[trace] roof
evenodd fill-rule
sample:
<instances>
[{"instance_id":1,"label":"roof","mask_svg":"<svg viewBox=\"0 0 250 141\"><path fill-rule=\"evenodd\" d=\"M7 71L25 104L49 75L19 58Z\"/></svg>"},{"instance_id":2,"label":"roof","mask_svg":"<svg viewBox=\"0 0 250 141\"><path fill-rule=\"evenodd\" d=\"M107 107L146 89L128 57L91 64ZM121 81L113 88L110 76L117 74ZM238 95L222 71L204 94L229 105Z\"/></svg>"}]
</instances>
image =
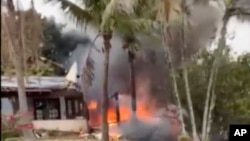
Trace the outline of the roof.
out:
<instances>
[{"instance_id":1,"label":"roof","mask_svg":"<svg viewBox=\"0 0 250 141\"><path fill-rule=\"evenodd\" d=\"M70 84L71 83L64 78L66 77L60 77L54 76L50 77L46 76L30 76L27 78L28 82L27 84L26 82L26 89L60 89L69 88ZM1 76L1 90L6 89L16 89L18 88L17 83L17 78L14 76Z\"/></svg>"}]
</instances>

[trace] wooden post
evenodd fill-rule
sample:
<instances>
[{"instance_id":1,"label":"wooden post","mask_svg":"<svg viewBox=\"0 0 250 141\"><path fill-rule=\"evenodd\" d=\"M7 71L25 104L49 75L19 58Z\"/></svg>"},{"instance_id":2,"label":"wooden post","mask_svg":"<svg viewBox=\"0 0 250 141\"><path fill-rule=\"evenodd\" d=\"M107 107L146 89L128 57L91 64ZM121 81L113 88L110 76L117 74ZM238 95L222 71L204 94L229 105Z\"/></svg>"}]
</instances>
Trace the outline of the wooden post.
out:
<instances>
[{"instance_id":1,"label":"wooden post","mask_svg":"<svg viewBox=\"0 0 250 141\"><path fill-rule=\"evenodd\" d=\"M66 119L66 104L65 97L64 96L60 96L59 98L60 106L60 110L59 108L61 115L60 119Z\"/></svg>"},{"instance_id":2,"label":"wooden post","mask_svg":"<svg viewBox=\"0 0 250 141\"><path fill-rule=\"evenodd\" d=\"M117 91L114 95L115 102L116 114L116 120L119 125L120 122L120 116L119 103L119 96Z\"/></svg>"},{"instance_id":3,"label":"wooden post","mask_svg":"<svg viewBox=\"0 0 250 141\"><path fill-rule=\"evenodd\" d=\"M132 104L131 102L132 111L135 115L136 113L137 108L136 105L136 97L135 82L135 77L134 62L135 56L134 52L130 51L128 51L128 54L130 66L130 74L131 86Z\"/></svg>"},{"instance_id":4,"label":"wooden post","mask_svg":"<svg viewBox=\"0 0 250 141\"><path fill-rule=\"evenodd\" d=\"M13 110L13 114L17 114L18 110L19 110L19 106L18 97L16 96L12 96L14 97L9 98L11 102Z\"/></svg>"},{"instance_id":5,"label":"wooden post","mask_svg":"<svg viewBox=\"0 0 250 141\"><path fill-rule=\"evenodd\" d=\"M115 105L116 117L116 121L119 125L120 121L120 115L119 102L119 94L120 93L116 92L110 96L110 99L114 98L115 100Z\"/></svg>"}]
</instances>

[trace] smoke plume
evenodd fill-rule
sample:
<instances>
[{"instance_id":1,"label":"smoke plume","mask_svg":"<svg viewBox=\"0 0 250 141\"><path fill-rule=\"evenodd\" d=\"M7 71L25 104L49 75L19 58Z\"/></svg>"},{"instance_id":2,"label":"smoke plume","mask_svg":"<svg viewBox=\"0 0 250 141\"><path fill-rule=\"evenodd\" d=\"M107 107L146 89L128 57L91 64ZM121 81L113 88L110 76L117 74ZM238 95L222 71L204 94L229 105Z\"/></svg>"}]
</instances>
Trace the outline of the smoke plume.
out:
<instances>
[{"instance_id":1,"label":"smoke plume","mask_svg":"<svg viewBox=\"0 0 250 141\"><path fill-rule=\"evenodd\" d=\"M171 93L171 84L170 79L164 59L163 45L157 41L146 36L141 36L140 39L142 43L141 50L137 53L136 62L135 60L136 80L137 82L148 79L151 87L149 92L150 96L154 95L154 97L162 103L167 102L163 100L162 95L167 99ZM219 22L222 17L223 13L219 7L214 4L199 4L190 6L190 14L188 15L189 27L185 28L186 43L185 56L186 62L200 50L200 49L205 48L208 42L213 35ZM127 93L130 91L129 78L129 70L128 57L126 52L122 48L122 41L118 33L114 33L113 37L111 42L112 46L110 58L109 86L109 93L111 94L117 91L121 93ZM173 54L174 66L181 66L181 50L183 46L180 33L182 29L182 24L178 24L171 27L170 31L172 35L172 40L171 53ZM91 89L91 94L96 93L96 94L101 92L101 87L103 71L103 54L93 51L91 56L95 61L95 81ZM94 28L90 26L87 30L87 34L92 41L98 33ZM96 48L101 48L103 45L103 41L100 37L95 43ZM140 82L135 84L140 85Z\"/></svg>"},{"instance_id":2,"label":"smoke plume","mask_svg":"<svg viewBox=\"0 0 250 141\"><path fill-rule=\"evenodd\" d=\"M173 57L173 63L175 67L181 67L185 64L189 62L191 58L195 56L200 50L206 48L210 40L215 34L216 29L219 23L220 23L224 13L223 9L219 3L220 2L210 1L207 3L200 3L201 0L199 0L195 3L189 4L189 7L187 8L188 13L184 19L184 25L182 22L172 25L170 25L170 33L171 37L170 40L171 44L170 47L171 53ZM184 51L183 53L185 59L183 63L181 59L182 58L182 54L181 52L184 47ZM184 31L184 36L183 33L183 29Z\"/></svg>"},{"instance_id":3,"label":"smoke plume","mask_svg":"<svg viewBox=\"0 0 250 141\"><path fill-rule=\"evenodd\" d=\"M137 53L135 62L136 80L136 91L139 99L145 99L149 106L160 107L166 107L171 98L172 92L171 80L169 75L167 66L164 57L164 45L155 40L145 35L144 36L140 36L141 48ZM184 25L185 36L185 42L186 46L184 51L185 61L184 63L188 63L194 55L198 53L201 49L206 47L207 44L214 34L217 26L222 18L223 14L223 10L215 2L207 4L200 3L196 4L192 4L189 8L190 13L187 16L187 24ZM112 47L110 54L109 82L108 91L110 95L116 92L123 94L130 94L130 84L128 56L126 51L122 49L122 40L118 33L115 32L111 41ZM131 119L121 125L121 129L125 137L137 141L151 141L172 140L169 134L170 127L169 119L157 116L148 121L141 120L132 115ZM94 73L95 77L91 87L89 89L89 93L88 98L91 99L100 100L102 92L102 87L104 63L104 55L93 48L89 55L95 62L94 67L95 65ZM99 32L92 26L88 26L84 34L87 38L89 42L82 46L78 46L78 48L84 48L81 53L79 49L72 52L71 59L75 60L75 58L80 66L78 72L81 77L83 65L86 60L86 52L94 46L100 50L103 46L103 40L100 36L94 43L91 42L95 39ZM173 56L173 63L175 67L179 67L183 66L181 59L181 51L184 46L181 33L182 33L183 25L181 24L170 25L171 41L170 51ZM161 39L160 34L158 39Z\"/></svg>"}]
</instances>

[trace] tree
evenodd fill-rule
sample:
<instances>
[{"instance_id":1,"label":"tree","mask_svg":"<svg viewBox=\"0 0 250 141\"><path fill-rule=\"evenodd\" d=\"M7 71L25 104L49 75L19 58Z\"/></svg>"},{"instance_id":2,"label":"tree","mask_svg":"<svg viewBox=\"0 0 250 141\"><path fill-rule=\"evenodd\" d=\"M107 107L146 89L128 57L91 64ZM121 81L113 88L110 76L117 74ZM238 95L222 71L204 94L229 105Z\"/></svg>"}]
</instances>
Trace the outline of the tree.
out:
<instances>
[{"instance_id":1,"label":"tree","mask_svg":"<svg viewBox=\"0 0 250 141\"><path fill-rule=\"evenodd\" d=\"M198 140L196 129L196 122L193 110L192 101L188 80L188 71L190 62L206 43L210 40L211 36L213 36L216 25L220 19L220 16L211 16L214 15L220 15L219 9L210 5L210 2L206 1L187 1L187 3L179 1L172 1L164 0L158 4L164 7L160 11L158 15L158 20L159 18L162 25L161 31L166 32L161 34L167 39L162 38L165 42L165 46L170 46L165 48L166 55L170 56L172 65L170 67L175 68L170 72L176 72L179 68L183 71L181 75L184 79L185 83L186 95L186 99L188 100L190 112L190 119L192 122L193 132L192 130L194 140ZM206 19L196 15L200 12L200 15L208 15L209 18ZM177 85L174 90L175 90L175 96L178 91ZM197 32L201 29L206 32ZM178 80L179 75L175 75ZM216 12L212 15L211 12ZM169 25L163 25L167 23ZM174 87L176 85L173 83ZM168 13L170 14L163 14Z\"/></svg>"},{"instance_id":2,"label":"tree","mask_svg":"<svg viewBox=\"0 0 250 141\"><path fill-rule=\"evenodd\" d=\"M131 2L132 5L130 6L125 5L124 2L115 0L106 1L102 1L96 0L98 1L89 0L79 1L79 2L84 5L77 5L69 1L65 0L57 0L62 3L62 8L64 9L68 9L68 12L75 21L82 26L84 26L83 24L85 23L94 25L98 28L103 39L103 43L104 47L103 49L104 55L104 69L103 80L102 93L103 91L102 98L102 138L104 141L108 141L109 140L108 129L107 117L108 99L108 80L109 64L109 60L111 45L110 40L111 42L113 31L119 27L121 27L119 23L121 19L124 19L124 23L123 25L128 25L126 20L128 18L127 14L128 15L133 13L133 6L139 5L141 3L137 2ZM84 7L86 8L81 8Z\"/></svg>"},{"instance_id":3,"label":"tree","mask_svg":"<svg viewBox=\"0 0 250 141\"><path fill-rule=\"evenodd\" d=\"M74 17L77 23L91 23L95 25L97 25L98 29L102 27L101 31L100 31L104 41L104 55L105 53L104 62L104 70L103 81L103 85L102 104L102 139L103 141L107 141L109 140L108 127L107 119L108 99L108 78L109 58L109 54L111 46L110 41L112 37L112 32L111 25L103 22L103 17L102 17L107 5L106 6L107 3L103 1L93 1L89 0L85 1L80 1L85 4L85 9L84 9L73 3L66 0L61 0L62 8L68 8L69 13Z\"/></svg>"},{"instance_id":4,"label":"tree","mask_svg":"<svg viewBox=\"0 0 250 141\"><path fill-rule=\"evenodd\" d=\"M25 84L24 80L23 63L24 65L23 58L23 54L19 54L23 52L24 45L24 41L22 37L22 33L18 32L20 31L20 26L24 26L22 25L20 25L20 18L21 18L18 12L16 11L15 10L14 5L12 0L8 0L10 1L7 1L8 15L9 13L8 17L6 14L5 17L3 19L4 28L7 34L10 51L13 57L13 63L15 67L17 79L18 89L18 95L20 112L23 113L29 112L28 111L28 106L27 99L25 91ZM32 137L31 132L23 130L23 133L25 138L29 138Z\"/></svg>"},{"instance_id":5,"label":"tree","mask_svg":"<svg viewBox=\"0 0 250 141\"><path fill-rule=\"evenodd\" d=\"M162 7L159 8L157 19L160 23L161 28L161 34L164 44L164 46L165 58L168 64L168 68L169 67L172 79L173 86L174 92L175 97L176 97L178 108L180 111L179 115L179 119L181 123L182 129L182 134L186 134L184 119L182 111L182 106L181 104L179 91L177 86L176 73L173 64L174 63L173 60L172 52L170 51L170 47L172 47L171 40L171 35L169 31L169 26L165 24L173 24L170 22L176 22L176 21L170 18L173 14L173 13L176 14L176 13L172 11L175 9L180 9L179 4L175 1L168 0L164 0L161 4Z\"/></svg>"},{"instance_id":6,"label":"tree","mask_svg":"<svg viewBox=\"0 0 250 141\"><path fill-rule=\"evenodd\" d=\"M136 54L135 56L136 49L137 51L139 41L136 38L131 31L131 34L129 34L123 37L124 42L122 47L124 48L122 49L127 49L128 51L128 58L130 70L130 82L131 96L132 94L131 98L132 98L131 106L133 114L137 115L136 114L136 108L137 110L136 105L137 107L136 100L136 90L135 86L136 88L135 79L135 74L134 61Z\"/></svg>"},{"instance_id":7,"label":"tree","mask_svg":"<svg viewBox=\"0 0 250 141\"><path fill-rule=\"evenodd\" d=\"M50 75L54 74L54 68L51 68L52 65L55 65L51 62L47 62L42 59L41 58L41 50L43 49L43 45L42 41L44 40L43 38L42 31L47 22L46 20L40 18L40 15L33 10L35 9L30 9L26 11L18 11L18 15L21 17L20 20L20 24L16 25L23 31L17 31L15 32L19 32L20 36L20 41L22 38L24 47L23 50L24 74L29 76L30 75ZM2 66L4 69L4 75L11 75L15 74L14 70L14 66L12 60L12 55L9 51L9 47L7 35L5 30L2 30L1 33L3 38L2 39L2 46L1 50L2 62ZM2 11L2 15L6 15L7 13Z\"/></svg>"},{"instance_id":8,"label":"tree","mask_svg":"<svg viewBox=\"0 0 250 141\"><path fill-rule=\"evenodd\" d=\"M131 106L133 114L136 114L136 108L137 110L136 105L137 107L136 102L136 90L135 86L136 88L135 79L135 74L134 63L136 47L135 41L129 39L129 36L126 41L126 38L125 40L125 44L123 46L124 49L128 49L128 59L130 66L130 73L131 93L132 97L131 97L132 99Z\"/></svg>"},{"instance_id":9,"label":"tree","mask_svg":"<svg viewBox=\"0 0 250 141\"><path fill-rule=\"evenodd\" d=\"M212 94L216 96L216 100L214 100L214 108L213 113L209 116L211 116L210 123L212 119L210 130L210 134L207 134L208 138L211 138L211 136L220 132L228 131L229 124L241 124L248 123L250 120L247 114L249 114L247 108L249 108L249 103L245 102L250 98L248 94L249 90L249 80L245 78L250 75L249 71L249 54L242 55L237 59L233 59L228 53L224 53L221 57L220 62L220 68L217 73L216 79L216 83L213 83ZM196 60L195 60L190 64L189 77L190 84L190 88L192 92L192 98L194 107L194 111L197 123L197 129L201 131L202 127L202 121L204 109L203 105L205 104L206 96L203 91L207 89L208 83L208 80L211 74L211 69L213 65L214 60L219 50L211 52L205 51L201 53L200 57ZM178 85L180 89L180 93L184 92L185 89L182 81L179 81ZM183 106L186 107L186 100L184 95L181 95ZM178 77L178 81L179 80L183 79L180 77Z\"/></svg>"},{"instance_id":10,"label":"tree","mask_svg":"<svg viewBox=\"0 0 250 141\"><path fill-rule=\"evenodd\" d=\"M122 48L126 50L127 50L128 55L128 59L130 71L130 84L132 103L131 101L131 106L133 114L136 114L136 105L137 107L136 100L136 92L135 71L135 66L136 52L140 49L141 45L141 41L137 37L139 33L148 35L154 38L155 38L151 32L152 30L153 32L153 26L154 22L152 18L152 17L155 13L154 12L156 11L152 10L147 10L151 8L151 6L155 4L155 2L150 0L145 1L141 0L136 1L138 4L133 6L135 13L134 11L133 18L129 17L126 18L126 20L130 19L131 20L121 27L117 29L121 35L123 40L123 43ZM124 21L122 21L118 24L124 24Z\"/></svg>"},{"instance_id":11,"label":"tree","mask_svg":"<svg viewBox=\"0 0 250 141\"><path fill-rule=\"evenodd\" d=\"M188 74L188 68L187 64L186 66L184 65L182 69L183 81L184 79L185 86L185 90L188 106L188 107L190 114L190 119L192 127L192 132L193 136L192 136L194 141L199 141L197 130L196 122L193 108L193 104L191 96L189 83ZM185 63L185 59L186 59L184 55L185 55L185 51L187 50L186 36L185 32L186 30L185 28L188 23L186 23L186 13L183 13L182 16L182 25L183 25L181 34L181 38L182 46L183 46L181 50L181 59L183 64ZM184 10L186 6L186 2L184 1L182 1L181 5L183 10Z\"/></svg>"},{"instance_id":12,"label":"tree","mask_svg":"<svg viewBox=\"0 0 250 141\"><path fill-rule=\"evenodd\" d=\"M248 15L250 14L249 9L245 8L248 6L242 8L242 4L249 5L249 4L247 1L243 0L239 1L231 1L231 3L227 3L222 25L221 31L219 33L220 38L219 40L218 47L218 51L215 55L214 61L211 69L211 73L209 79L208 87L207 89L206 100L205 104L203 117L202 132L202 141L205 141L207 138L209 134L211 128L211 124L212 110L215 104L215 93L213 90L215 84L213 83L216 83L216 79L219 67L221 66L221 56L223 56L223 52L227 46L226 45L225 37L226 33L226 28L229 18L233 15Z\"/></svg>"}]
</instances>

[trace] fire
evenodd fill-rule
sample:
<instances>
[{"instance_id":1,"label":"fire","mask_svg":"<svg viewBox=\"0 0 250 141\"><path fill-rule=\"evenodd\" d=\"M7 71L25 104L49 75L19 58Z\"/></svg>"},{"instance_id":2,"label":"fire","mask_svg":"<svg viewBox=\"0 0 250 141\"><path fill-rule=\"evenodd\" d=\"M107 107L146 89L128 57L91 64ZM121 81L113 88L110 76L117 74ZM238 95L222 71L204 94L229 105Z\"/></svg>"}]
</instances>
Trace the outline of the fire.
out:
<instances>
[{"instance_id":1,"label":"fire","mask_svg":"<svg viewBox=\"0 0 250 141\"><path fill-rule=\"evenodd\" d=\"M88 103L88 107L90 114L90 125L93 126L97 126L101 125L101 115L99 110L101 110L98 108L101 108L98 102L94 100L92 100ZM119 107L120 121L125 121L129 119L131 117L132 113L130 102L127 101L130 101L129 96L127 99L123 99L123 102L119 103ZM145 119L150 118L150 117L152 114L145 104L142 102L137 101L137 109L136 113L138 118ZM107 114L108 116L108 123L111 127L111 125L116 125L117 123L117 114L115 105L110 105L110 108L109 106Z\"/></svg>"},{"instance_id":2,"label":"fire","mask_svg":"<svg viewBox=\"0 0 250 141\"><path fill-rule=\"evenodd\" d=\"M89 110L93 110L97 109L98 104L97 101L91 100L93 101L90 101L89 105L88 103L88 108Z\"/></svg>"},{"instance_id":3,"label":"fire","mask_svg":"<svg viewBox=\"0 0 250 141\"><path fill-rule=\"evenodd\" d=\"M161 124L159 118L157 114L161 113L161 109L158 107L157 102L156 100L151 98L150 96L151 84L149 80L144 77L143 79L139 79L139 81L135 84L138 84L136 88L137 101L136 110L136 117L147 122L144 123L149 123L150 126L160 126L156 124L158 123ZM131 99L131 95L127 94L118 94L120 95L115 95L111 96L109 103L109 107L107 113L107 120L110 128L109 129L109 133L110 137L119 138L122 134L121 135L122 132L120 127L118 123L119 122L129 121L132 116ZM100 102L94 99L91 99L88 103L87 108L88 106L89 112L89 125L94 128L96 127L100 127L101 123L101 106ZM175 136L178 135L181 129L176 113L173 113L167 108L162 107L163 116L170 119L172 126L171 134ZM172 115L170 114L174 114L174 116Z\"/></svg>"},{"instance_id":4,"label":"fire","mask_svg":"<svg viewBox=\"0 0 250 141\"><path fill-rule=\"evenodd\" d=\"M110 107L108 109L107 115L109 127L110 127L109 132L110 137L114 139L118 138L122 136L121 131L118 124L117 117L117 106L119 106L119 110L120 122L127 121L132 117L131 102L131 97L127 97L123 95L120 95L120 97L119 102L115 103L111 103L113 101L110 101ZM137 118L138 118L145 121L149 123L153 123L158 120L155 117L155 112L157 111L156 107L152 106L154 105L151 99L150 105L148 102L137 101L137 107L136 114ZM101 123L101 114L100 110L101 106L100 103L94 100L91 100L88 104L89 112L90 116L89 123L91 127L100 127ZM164 117L168 117L170 120L172 128L170 132L173 136L178 136L181 130L181 126L179 122L178 118L175 112L170 111L166 110L167 111L163 111ZM114 104L119 104L120 105L116 105ZM154 109L149 109L152 108Z\"/></svg>"}]
</instances>

